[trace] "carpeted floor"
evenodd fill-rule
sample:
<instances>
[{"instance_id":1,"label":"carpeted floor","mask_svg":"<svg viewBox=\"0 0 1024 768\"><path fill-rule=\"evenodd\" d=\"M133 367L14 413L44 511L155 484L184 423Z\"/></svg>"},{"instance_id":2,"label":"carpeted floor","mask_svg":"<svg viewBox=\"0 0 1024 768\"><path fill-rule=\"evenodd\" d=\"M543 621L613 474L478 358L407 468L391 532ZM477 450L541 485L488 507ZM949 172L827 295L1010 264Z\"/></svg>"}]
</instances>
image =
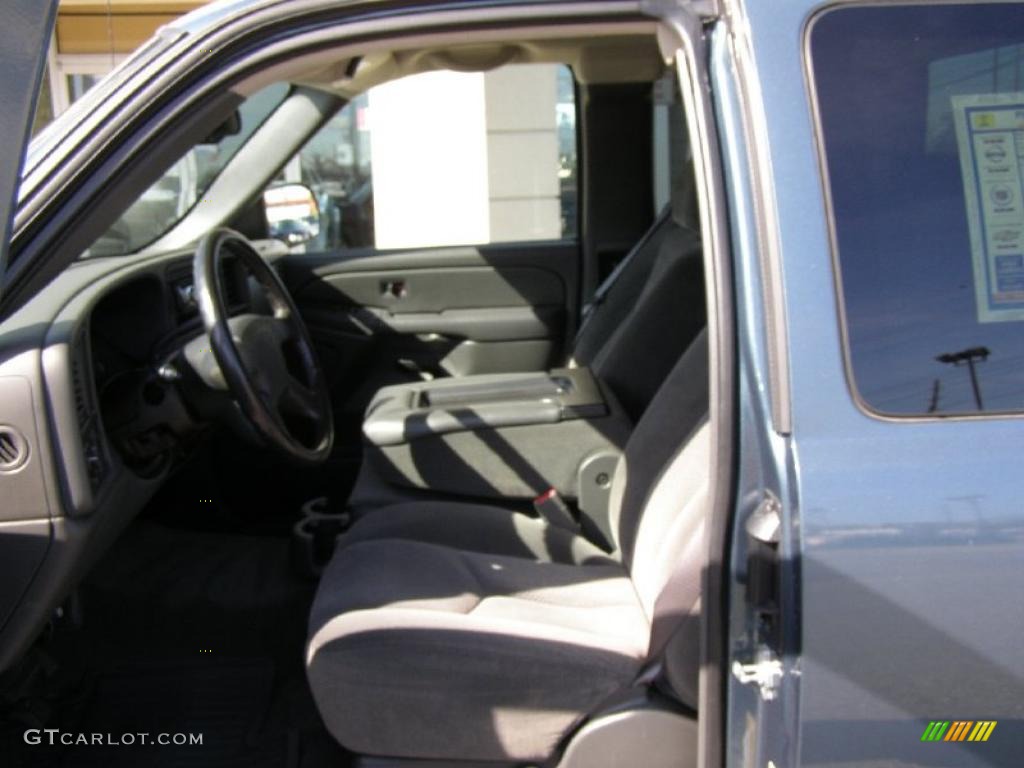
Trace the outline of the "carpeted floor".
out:
<instances>
[{"instance_id":1,"label":"carpeted floor","mask_svg":"<svg viewBox=\"0 0 1024 768\"><path fill-rule=\"evenodd\" d=\"M58 627L38 650L53 662L36 709L47 714L37 726L84 733L202 734L202 745L24 746L4 752L4 765L51 766L62 768L149 766L156 768L322 768L345 768L349 757L327 736L305 682L303 656L306 622L314 585L293 575L289 562L289 540L283 536L227 534L179 530L139 520L126 531L83 583L75 611L81 618ZM8 721L0 736L19 736L25 724Z\"/></svg>"},{"instance_id":2,"label":"carpeted floor","mask_svg":"<svg viewBox=\"0 0 1024 768\"><path fill-rule=\"evenodd\" d=\"M287 734L279 730L268 732L265 727L273 692L275 666L267 659L209 660L186 662L155 661L120 665L100 674L76 724L65 726L78 733L110 733L118 743L130 739L133 745L64 746L58 764L67 768L154 766L198 768L284 766L287 762ZM135 744L144 737L151 742L166 733L166 740L201 738L202 744Z\"/></svg>"}]
</instances>

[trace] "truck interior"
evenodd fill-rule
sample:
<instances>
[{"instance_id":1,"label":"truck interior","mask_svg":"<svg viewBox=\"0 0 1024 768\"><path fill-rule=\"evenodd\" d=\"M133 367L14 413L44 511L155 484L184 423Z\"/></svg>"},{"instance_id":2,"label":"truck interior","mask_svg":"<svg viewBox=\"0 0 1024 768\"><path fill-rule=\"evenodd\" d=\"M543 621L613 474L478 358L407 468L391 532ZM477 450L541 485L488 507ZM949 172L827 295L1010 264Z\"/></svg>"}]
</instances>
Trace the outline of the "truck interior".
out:
<instances>
[{"instance_id":1,"label":"truck interior","mask_svg":"<svg viewBox=\"0 0 1024 768\"><path fill-rule=\"evenodd\" d=\"M11 424L32 448L21 473L7 476L0 548L0 727L4 743L17 745L25 728L118 733L203 732L203 746L11 748L4 765L138 765L251 766L591 765L600 751L628 761L637 745L613 725L638 713L651 718L644 750L675 749L681 765L696 764L701 580L713 463L709 412L708 287L693 158L674 68L660 51L653 22L502 31L377 41L358 51L319 49L280 62L233 86L233 108L196 128L221 159L204 190L144 243L145 204L164 193L151 183L122 189L99 238L4 324L0 339L0 395L21 420ZM287 165L335 116L373 88L427 72L477 73L556 64L571 73L575 188L561 197L563 238L411 248L377 247L350 227L373 229L373 211L349 189L336 242L318 249L293 230L274 239L264 191L287 182ZM254 99L263 99L258 121L247 117Z\"/></svg>"}]
</instances>

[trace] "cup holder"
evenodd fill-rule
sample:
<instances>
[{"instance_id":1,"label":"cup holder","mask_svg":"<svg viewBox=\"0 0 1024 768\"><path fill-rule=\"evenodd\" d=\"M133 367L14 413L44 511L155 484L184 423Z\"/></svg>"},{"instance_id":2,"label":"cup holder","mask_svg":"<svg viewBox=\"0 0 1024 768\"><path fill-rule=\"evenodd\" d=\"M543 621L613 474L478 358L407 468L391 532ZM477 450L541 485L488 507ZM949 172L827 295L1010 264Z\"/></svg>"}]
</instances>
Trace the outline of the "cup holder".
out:
<instances>
[{"instance_id":1,"label":"cup holder","mask_svg":"<svg viewBox=\"0 0 1024 768\"><path fill-rule=\"evenodd\" d=\"M302 515L306 517L313 515L317 515L328 514L331 509L327 498L322 496L311 499L304 503L301 508Z\"/></svg>"},{"instance_id":2,"label":"cup holder","mask_svg":"<svg viewBox=\"0 0 1024 768\"><path fill-rule=\"evenodd\" d=\"M351 517L350 511L345 507L339 507L332 505L326 497L321 496L312 499L304 503L301 508L302 516L306 518L327 519L335 519L340 521L346 526L350 523Z\"/></svg>"},{"instance_id":3,"label":"cup holder","mask_svg":"<svg viewBox=\"0 0 1024 768\"><path fill-rule=\"evenodd\" d=\"M329 561L333 553L337 539L349 526L351 518L349 511L332 507L326 498L319 497L306 502L302 507L302 517L293 528L292 543L292 560L297 571L303 576L314 579L318 578Z\"/></svg>"}]
</instances>

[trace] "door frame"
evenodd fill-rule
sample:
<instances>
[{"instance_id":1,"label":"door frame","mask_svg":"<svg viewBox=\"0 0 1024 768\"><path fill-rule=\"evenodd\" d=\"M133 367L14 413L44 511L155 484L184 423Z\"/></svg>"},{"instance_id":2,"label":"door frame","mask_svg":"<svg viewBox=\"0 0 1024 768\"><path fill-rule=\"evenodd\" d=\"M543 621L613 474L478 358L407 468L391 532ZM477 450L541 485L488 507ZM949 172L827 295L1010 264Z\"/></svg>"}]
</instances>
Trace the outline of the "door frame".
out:
<instances>
[{"instance_id":1,"label":"door frame","mask_svg":"<svg viewBox=\"0 0 1024 768\"><path fill-rule=\"evenodd\" d=\"M455 9L409 8L386 2L340 7L328 0L313 3L282 3L222 17L216 24L190 35L170 24L157 47L132 56L109 87L118 90L113 98L91 100L77 127L55 140L45 160L27 173L28 188L16 220L14 242L18 260L11 276L13 292L0 305L0 319L41 289L109 225L112 215L103 211L129 190L143 188L155 179L163 158L179 155L199 117L225 109L223 93L255 87L273 63L317 49L365 51L372 39L392 42L399 36L416 35L418 39L492 29L504 22L506 34L558 25L558 34L622 26L630 22L658 23L663 55L676 63L693 151L703 240L709 313L711 456L710 518L707 555L702 584L702 646L699 705L700 713L699 766L719 766L723 764L724 708L724 621L728 608L723 584L725 542L733 506L735 469L736 335L728 210L714 105L710 88L705 22L716 15L714 4L702 0L652 3L641 0L507 6L487 3ZM255 46L277 32L283 33L270 44ZM401 19L401 32L395 33L395 18ZM168 93L180 94L172 103L165 98Z\"/></svg>"}]
</instances>

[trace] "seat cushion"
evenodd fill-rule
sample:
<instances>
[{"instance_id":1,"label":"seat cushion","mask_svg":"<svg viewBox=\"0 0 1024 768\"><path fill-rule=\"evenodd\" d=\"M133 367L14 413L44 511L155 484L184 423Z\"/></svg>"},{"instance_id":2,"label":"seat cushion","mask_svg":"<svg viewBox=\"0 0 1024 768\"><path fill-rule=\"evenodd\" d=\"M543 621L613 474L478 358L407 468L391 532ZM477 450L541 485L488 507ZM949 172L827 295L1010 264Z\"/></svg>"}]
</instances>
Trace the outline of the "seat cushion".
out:
<instances>
[{"instance_id":1,"label":"seat cushion","mask_svg":"<svg viewBox=\"0 0 1024 768\"><path fill-rule=\"evenodd\" d=\"M307 669L311 688L327 728L342 745L361 754L441 759L486 760L544 760L574 723L633 680L647 652L650 628L627 573L617 564L573 565L467 551L412 540L382 539L352 543L339 549L324 573L311 614Z\"/></svg>"},{"instance_id":2,"label":"seat cushion","mask_svg":"<svg viewBox=\"0 0 1024 768\"><path fill-rule=\"evenodd\" d=\"M437 544L467 551L524 558L546 562L569 564L613 565L618 561L581 536L525 514L487 505L436 501L420 501L390 506L374 510L357 521L339 541L339 547L346 547L359 542L383 539L402 539Z\"/></svg>"}]
</instances>

